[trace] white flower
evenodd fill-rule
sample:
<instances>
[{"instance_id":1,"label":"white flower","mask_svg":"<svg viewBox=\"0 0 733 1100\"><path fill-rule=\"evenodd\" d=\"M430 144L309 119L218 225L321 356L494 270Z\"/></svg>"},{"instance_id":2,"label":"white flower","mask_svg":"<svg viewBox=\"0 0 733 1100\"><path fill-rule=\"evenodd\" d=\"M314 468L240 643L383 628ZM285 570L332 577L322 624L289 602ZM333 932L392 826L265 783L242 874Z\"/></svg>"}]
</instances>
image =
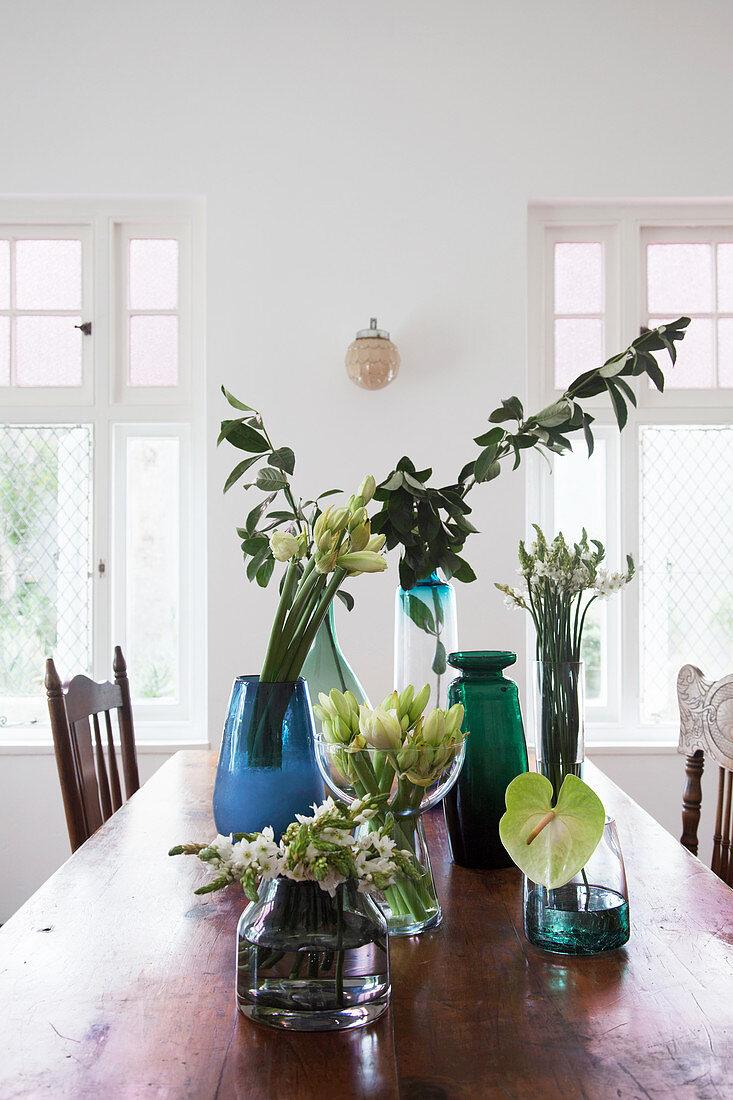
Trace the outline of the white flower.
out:
<instances>
[{"instance_id":1,"label":"white flower","mask_svg":"<svg viewBox=\"0 0 733 1100\"><path fill-rule=\"evenodd\" d=\"M269 542L273 556L277 561L284 562L288 561L294 557L299 556L300 546L297 537L290 532L282 532L276 529L270 536Z\"/></svg>"}]
</instances>

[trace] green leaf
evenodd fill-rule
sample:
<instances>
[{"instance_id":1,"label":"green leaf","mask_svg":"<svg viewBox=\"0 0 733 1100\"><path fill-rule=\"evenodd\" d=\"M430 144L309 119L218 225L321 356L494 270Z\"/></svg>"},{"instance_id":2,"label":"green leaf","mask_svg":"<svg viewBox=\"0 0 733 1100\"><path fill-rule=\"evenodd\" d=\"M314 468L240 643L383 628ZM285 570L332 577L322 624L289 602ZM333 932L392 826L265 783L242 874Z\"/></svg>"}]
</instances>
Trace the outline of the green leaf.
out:
<instances>
[{"instance_id":1,"label":"green leaf","mask_svg":"<svg viewBox=\"0 0 733 1100\"><path fill-rule=\"evenodd\" d=\"M261 516L273 501L277 493L271 493L252 509L246 518L244 530L248 536L253 535Z\"/></svg>"},{"instance_id":2,"label":"green leaf","mask_svg":"<svg viewBox=\"0 0 733 1100\"><path fill-rule=\"evenodd\" d=\"M519 423L522 419L524 414L522 402L515 396L502 400L501 408L494 410L490 415L488 420L492 423L500 423L510 419L516 419Z\"/></svg>"},{"instance_id":3,"label":"green leaf","mask_svg":"<svg viewBox=\"0 0 733 1100\"><path fill-rule=\"evenodd\" d=\"M442 641L438 640L436 644L436 648L432 666L432 672L439 676L445 673L447 666L447 656L446 649Z\"/></svg>"},{"instance_id":4,"label":"green leaf","mask_svg":"<svg viewBox=\"0 0 733 1100\"><path fill-rule=\"evenodd\" d=\"M411 621L423 631L432 635L436 635L436 629L434 617L429 607L417 596L408 593L404 598L404 607L407 614Z\"/></svg>"},{"instance_id":5,"label":"green leaf","mask_svg":"<svg viewBox=\"0 0 733 1100\"><path fill-rule=\"evenodd\" d=\"M256 572L256 582L261 588L266 588L273 574L275 562L273 556L268 556Z\"/></svg>"},{"instance_id":6,"label":"green leaf","mask_svg":"<svg viewBox=\"0 0 733 1100\"><path fill-rule=\"evenodd\" d=\"M295 455L292 449L288 447L281 447L271 453L268 460L270 465L286 472L291 475L294 473L295 463Z\"/></svg>"},{"instance_id":7,"label":"green leaf","mask_svg":"<svg viewBox=\"0 0 733 1100\"><path fill-rule=\"evenodd\" d=\"M249 556L255 556L266 548L269 544L269 540L265 537L257 535L244 539L241 546L243 553Z\"/></svg>"},{"instance_id":8,"label":"green leaf","mask_svg":"<svg viewBox=\"0 0 733 1100\"><path fill-rule=\"evenodd\" d=\"M537 773L527 773L517 776L508 786L506 792L506 811L498 824L501 841L514 862L531 880L552 890L567 883L585 866L601 839L605 822L605 811L600 799L582 780L572 775L566 776L559 793L556 805L552 807L553 788L549 779ZM527 843L530 834L551 811L553 818L531 842Z\"/></svg>"},{"instance_id":9,"label":"green leaf","mask_svg":"<svg viewBox=\"0 0 733 1100\"><path fill-rule=\"evenodd\" d=\"M613 383L607 379L604 379L605 384L612 402L619 429L622 430L627 422L628 413L625 401Z\"/></svg>"},{"instance_id":10,"label":"green leaf","mask_svg":"<svg viewBox=\"0 0 733 1100\"><path fill-rule=\"evenodd\" d=\"M403 487L404 482L403 473L399 471L395 471L386 481L379 486L380 489L389 492L391 492Z\"/></svg>"},{"instance_id":11,"label":"green leaf","mask_svg":"<svg viewBox=\"0 0 733 1100\"><path fill-rule=\"evenodd\" d=\"M225 483L223 491L225 493L229 490L254 463L260 460L261 455L257 454L240 462L230 473Z\"/></svg>"},{"instance_id":12,"label":"green leaf","mask_svg":"<svg viewBox=\"0 0 733 1100\"><path fill-rule=\"evenodd\" d=\"M258 415L256 410L240 401L240 400L236 398L222 385L221 387L221 391L231 406L242 411L252 412Z\"/></svg>"},{"instance_id":13,"label":"green leaf","mask_svg":"<svg viewBox=\"0 0 733 1100\"><path fill-rule=\"evenodd\" d=\"M499 443L505 434L505 430L499 427L495 427L479 436L474 438L474 442L479 446L484 447Z\"/></svg>"},{"instance_id":14,"label":"green leaf","mask_svg":"<svg viewBox=\"0 0 733 1100\"><path fill-rule=\"evenodd\" d=\"M241 421L228 421L222 422L221 429L217 444L225 439L231 444L239 449L260 454L269 450L270 446L262 434L240 420Z\"/></svg>"},{"instance_id":15,"label":"green leaf","mask_svg":"<svg viewBox=\"0 0 733 1100\"><path fill-rule=\"evenodd\" d=\"M336 594L349 612L352 611L355 604L354 596L350 592L343 590L339 590Z\"/></svg>"},{"instance_id":16,"label":"green leaf","mask_svg":"<svg viewBox=\"0 0 733 1100\"><path fill-rule=\"evenodd\" d=\"M474 474L476 481L480 483L489 480L488 473L495 461L498 448L495 443L488 446L481 452L476 460Z\"/></svg>"},{"instance_id":17,"label":"green leaf","mask_svg":"<svg viewBox=\"0 0 733 1100\"><path fill-rule=\"evenodd\" d=\"M277 470L266 466L258 472L255 484L261 489L270 492L277 491L288 486L287 478Z\"/></svg>"}]
</instances>

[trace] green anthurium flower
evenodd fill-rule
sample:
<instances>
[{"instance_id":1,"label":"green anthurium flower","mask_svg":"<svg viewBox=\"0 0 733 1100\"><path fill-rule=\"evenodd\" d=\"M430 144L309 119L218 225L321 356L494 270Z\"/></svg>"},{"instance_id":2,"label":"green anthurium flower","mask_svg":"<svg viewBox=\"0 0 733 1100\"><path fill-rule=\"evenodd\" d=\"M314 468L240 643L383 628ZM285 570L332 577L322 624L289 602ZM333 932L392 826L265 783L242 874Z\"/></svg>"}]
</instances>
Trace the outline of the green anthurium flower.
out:
<instances>
[{"instance_id":1,"label":"green anthurium flower","mask_svg":"<svg viewBox=\"0 0 733 1100\"><path fill-rule=\"evenodd\" d=\"M506 811L498 824L501 841L514 862L530 879L550 889L558 888L571 880L586 864L601 839L605 822L605 811L601 801L592 789L574 775L565 776L556 804L552 806L553 788L549 779L537 773L524 773L512 780L506 791Z\"/></svg>"}]
</instances>

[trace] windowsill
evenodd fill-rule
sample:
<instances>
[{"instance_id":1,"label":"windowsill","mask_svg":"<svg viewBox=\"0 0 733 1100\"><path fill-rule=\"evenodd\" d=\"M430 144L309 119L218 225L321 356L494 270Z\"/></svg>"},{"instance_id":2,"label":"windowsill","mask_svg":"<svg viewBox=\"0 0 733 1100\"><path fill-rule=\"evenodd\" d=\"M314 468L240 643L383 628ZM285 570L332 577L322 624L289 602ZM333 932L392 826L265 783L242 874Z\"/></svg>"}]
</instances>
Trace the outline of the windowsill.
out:
<instances>
[{"instance_id":1,"label":"windowsill","mask_svg":"<svg viewBox=\"0 0 733 1100\"><path fill-rule=\"evenodd\" d=\"M159 755L172 754L180 750L211 749L210 741L192 740L162 740L156 741L148 740L144 741L136 740L136 751L138 755L154 754ZM43 739L32 741L0 741L0 755L19 756L54 755L54 749L52 741Z\"/></svg>"}]
</instances>

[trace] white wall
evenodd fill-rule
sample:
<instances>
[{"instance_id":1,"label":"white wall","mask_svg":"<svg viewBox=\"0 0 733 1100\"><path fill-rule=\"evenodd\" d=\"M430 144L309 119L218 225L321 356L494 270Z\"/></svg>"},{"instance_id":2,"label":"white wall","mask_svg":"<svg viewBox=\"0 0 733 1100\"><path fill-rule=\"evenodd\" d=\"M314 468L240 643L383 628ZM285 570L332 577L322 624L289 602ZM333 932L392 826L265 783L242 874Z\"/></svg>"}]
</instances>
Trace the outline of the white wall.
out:
<instances>
[{"instance_id":1,"label":"white wall","mask_svg":"<svg viewBox=\"0 0 733 1100\"><path fill-rule=\"evenodd\" d=\"M232 457L214 449L222 382L263 410L276 441L297 449L299 485L308 492L336 483L349 490L369 468L381 476L404 451L450 478L472 453L471 437L484 429L486 414L501 396L525 393L526 201L536 197L724 195L733 177L729 122L732 8L723 0L706 3L616 0L506 3L502 0L218 0L14 2L3 1L0 75L6 107L0 116L1 184L6 193L204 195L207 205L209 492L209 732L216 739L233 675L259 667L273 597L245 584L233 525L243 512L241 496L219 494ZM522 622L505 611L490 582L509 577L524 519L524 476L507 474L475 495L476 522L483 532L468 545L480 581L460 598L462 647L522 648ZM0 920L63 855L52 836L64 827L43 818L56 796L52 761L3 755L0 792L17 792L17 803L1 800ZM344 647L375 697L390 686L393 574L360 579L358 611L340 627ZM372 314L393 332L404 361L399 380L383 392L365 394L348 381L342 363L345 346ZM655 761L645 757L639 800L665 798ZM44 842L50 859L41 865L33 852Z\"/></svg>"}]
</instances>

